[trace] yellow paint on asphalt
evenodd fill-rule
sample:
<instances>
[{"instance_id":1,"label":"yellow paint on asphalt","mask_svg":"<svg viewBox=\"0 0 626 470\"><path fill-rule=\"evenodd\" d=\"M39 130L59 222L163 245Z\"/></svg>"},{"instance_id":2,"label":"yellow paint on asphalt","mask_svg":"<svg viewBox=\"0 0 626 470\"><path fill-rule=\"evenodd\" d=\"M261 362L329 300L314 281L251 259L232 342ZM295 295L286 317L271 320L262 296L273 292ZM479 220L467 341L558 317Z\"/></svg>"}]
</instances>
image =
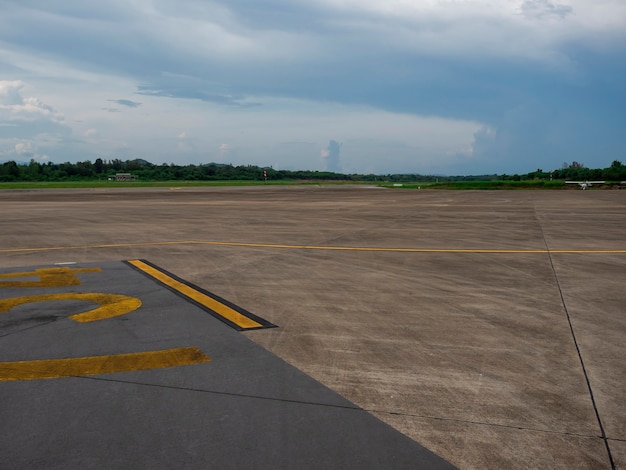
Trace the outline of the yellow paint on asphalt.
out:
<instances>
[{"instance_id":1,"label":"yellow paint on asphalt","mask_svg":"<svg viewBox=\"0 0 626 470\"><path fill-rule=\"evenodd\" d=\"M95 293L58 293L54 294L48 294L0 299L0 312L7 312L17 306L33 302L39 302L65 300L87 301L96 303L100 306L92 310L70 316L69 318L81 323L106 319L115 317L129 313L139 308L142 304L138 298L117 294Z\"/></svg>"},{"instance_id":2,"label":"yellow paint on asphalt","mask_svg":"<svg viewBox=\"0 0 626 470\"><path fill-rule=\"evenodd\" d=\"M210 358L205 355L199 348L192 347L156 351L100 356L91 356L75 358L54 359L11 362L0 362L0 381L32 380L93 375L164 368L189 365L210 362Z\"/></svg>"},{"instance_id":3,"label":"yellow paint on asphalt","mask_svg":"<svg viewBox=\"0 0 626 470\"><path fill-rule=\"evenodd\" d=\"M118 248L143 246L166 245L194 244L194 241L165 241L163 242L150 242L128 243L110 244L90 245L68 246L41 247L31 248L0 249L0 253L30 252L47 251L69 250L82 249Z\"/></svg>"},{"instance_id":4,"label":"yellow paint on asphalt","mask_svg":"<svg viewBox=\"0 0 626 470\"><path fill-rule=\"evenodd\" d=\"M184 241L171 241L113 244L70 246L0 249L0 253L19 253L63 250L121 248L166 245L203 245L285 249L310 250L347 251L382 252L423 253L464 253L497 254L501 253L520 254L546 253L559 254L626 254L626 249L504 249L443 249L399 247L360 247L338 246L308 245L297 245L257 243L208 241L186 240Z\"/></svg>"},{"instance_id":5,"label":"yellow paint on asphalt","mask_svg":"<svg viewBox=\"0 0 626 470\"><path fill-rule=\"evenodd\" d=\"M130 260L127 262L164 284L174 289L189 298L208 308L243 329L262 328L263 325L249 318L226 305L207 295L175 279L145 263L140 260Z\"/></svg>"},{"instance_id":6,"label":"yellow paint on asphalt","mask_svg":"<svg viewBox=\"0 0 626 470\"><path fill-rule=\"evenodd\" d=\"M0 274L0 287L10 288L23 288L41 287L45 288L52 287L64 287L82 284L76 275L77 273L102 272L101 268L83 268L73 269L66 267L59 267L57 268L41 268L34 271ZM40 281L4 281L1 279L8 279L23 278L26 277L38 277Z\"/></svg>"}]
</instances>

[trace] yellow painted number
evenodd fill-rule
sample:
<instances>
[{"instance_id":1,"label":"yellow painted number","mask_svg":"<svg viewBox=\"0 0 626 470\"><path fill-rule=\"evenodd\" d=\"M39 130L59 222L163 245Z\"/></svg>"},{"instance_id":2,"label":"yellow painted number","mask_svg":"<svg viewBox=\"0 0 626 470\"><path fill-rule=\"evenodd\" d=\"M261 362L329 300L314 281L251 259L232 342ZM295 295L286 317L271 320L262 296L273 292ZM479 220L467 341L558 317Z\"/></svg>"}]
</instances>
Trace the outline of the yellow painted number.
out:
<instances>
[{"instance_id":1,"label":"yellow painted number","mask_svg":"<svg viewBox=\"0 0 626 470\"><path fill-rule=\"evenodd\" d=\"M211 361L202 351L194 347L113 355L11 362L0 362L0 381L45 379L155 369L203 363ZM30 303L54 301L85 301L97 304L97 308L71 315L70 319L82 323L108 319L127 314L139 308L143 304L139 298L119 294L66 292L16 297L0 300L0 313L5 313L18 306ZM65 267L58 268L44 268L33 271L4 274L0 274L0 288L53 288L74 286L82 284L76 274L101 272L101 268L86 268L72 269ZM23 280L31 277L39 280Z\"/></svg>"}]
</instances>

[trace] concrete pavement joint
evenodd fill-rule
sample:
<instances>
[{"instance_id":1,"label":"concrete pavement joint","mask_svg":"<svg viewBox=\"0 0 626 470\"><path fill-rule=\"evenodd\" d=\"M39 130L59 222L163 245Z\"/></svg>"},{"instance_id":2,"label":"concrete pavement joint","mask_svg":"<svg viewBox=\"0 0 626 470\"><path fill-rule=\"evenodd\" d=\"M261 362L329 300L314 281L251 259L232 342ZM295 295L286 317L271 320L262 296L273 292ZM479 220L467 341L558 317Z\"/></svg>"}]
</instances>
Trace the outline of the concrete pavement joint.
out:
<instances>
[{"instance_id":1,"label":"concrete pavement joint","mask_svg":"<svg viewBox=\"0 0 626 470\"><path fill-rule=\"evenodd\" d=\"M603 439L603 436L597 435L583 434L579 433L527 427L503 424L499 423L491 423L478 421L449 418L435 416L406 413L372 409L366 409L364 410L373 413L384 414L417 418L460 423L490 427L504 428L520 430L543 433L579 437L593 439ZM620 439L610 439L613 440L620 441Z\"/></svg>"},{"instance_id":2,"label":"concrete pavement joint","mask_svg":"<svg viewBox=\"0 0 626 470\"><path fill-rule=\"evenodd\" d=\"M147 383L141 382L90 376L68 376L68 377L80 379L95 380L125 384L142 386L159 388L210 394L262 400L288 403L327 407L330 408L337 408L356 411L362 411L367 412L367 410L357 406L350 406L306 401L289 399L236 393L202 389L169 385Z\"/></svg>"},{"instance_id":3,"label":"concrete pavement joint","mask_svg":"<svg viewBox=\"0 0 626 470\"><path fill-rule=\"evenodd\" d=\"M551 268L559 294L564 311L572 337L575 348L577 353L590 397L593 409L598 423L601 436L605 446L612 470L616 470L616 465L610 447L594 395L590 380L587 371L580 349L576 335L562 290L548 243L540 221L537 218L537 223L547 250Z\"/></svg>"}]
</instances>

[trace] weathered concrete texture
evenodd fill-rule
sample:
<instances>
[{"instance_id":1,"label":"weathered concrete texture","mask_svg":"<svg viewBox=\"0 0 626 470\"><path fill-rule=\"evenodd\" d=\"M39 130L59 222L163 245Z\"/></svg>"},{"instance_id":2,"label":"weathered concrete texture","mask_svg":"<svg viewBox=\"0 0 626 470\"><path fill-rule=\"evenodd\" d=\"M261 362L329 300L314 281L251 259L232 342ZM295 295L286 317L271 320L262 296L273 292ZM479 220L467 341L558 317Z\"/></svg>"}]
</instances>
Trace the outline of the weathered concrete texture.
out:
<instances>
[{"instance_id":1,"label":"weathered concrete texture","mask_svg":"<svg viewBox=\"0 0 626 470\"><path fill-rule=\"evenodd\" d=\"M289 323L279 329L250 335L282 355L289 354L292 361L314 376L321 378L333 388L368 409L430 415L433 409L445 406L447 418L471 421L487 421L494 424L547 428L567 432L594 432L597 427L575 351L570 347L571 335L556 301L542 295L524 296L524 292L545 290L541 274L531 277L534 268L520 280L523 267L503 257L495 266L498 271L505 265L517 273L518 286L501 278L496 288L492 263L481 263L481 255L461 255L466 262L447 264L446 278L428 279L433 271L424 265L440 265L442 261L420 262L420 273L410 268L372 266L340 254L327 261L324 277L311 277L316 260L299 259L288 268L291 282L306 282L306 289L295 291L291 283L281 287L274 285L274 296L281 298L289 294L299 308L289 313ZM344 287L346 272L341 266L356 266L351 275L351 287ZM568 397L559 397L563 387L569 390ZM242 273L242 285L248 285L247 274ZM388 292L377 286L394 286ZM423 259L442 255L419 255ZM470 267L483 264L476 272ZM269 264L269 272L277 270ZM385 258L403 257L397 254Z\"/></svg>"},{"instance_id":2,"label":"weathered concrete texture","mask_svg":"<svg viewBox=\"0 0 626 470\"><path fill-rule=\"evenodd\" d=\"M624 319L626 272L626 191L415 191L354 187L230 188L179 190L0 192L4 220L2 245L19 251L2 251L2 266L21 266L43 262L116 260L142 257L267 319L280 328L244 333L248 337L462 468L611 468L577 349L578 344L602 423L609 438L624 440ZM195 244L191 240L346 248L341 250ZM27 247L80 247L30 252ZM610 446L623 456L622 441L612 440ZM454 252L462 250L510 250L514 252ZM388 248L392 251L354 251L366 247ZM432 250L427 252L402 252L402 247Z\"/></svg>"},{"instance_id":3,"label":"weathered concrete texture","mask_svg":"<svg viewBox=\"0 0 626 470\"><path fill-rule=\"evenodd\" d=\"M444 455L454 454L456 459L462 463L462 468L496 468L557 469L568 470L574 468L610 468L607 452L603 441L598 438L525 429L491 426L483 426L477 423L451 421L401 415L384 416L375 412L374 414L417 441L427 440L432 450ZM575 455L576 461L571 457Z\"/></svg>"}]
</instances>

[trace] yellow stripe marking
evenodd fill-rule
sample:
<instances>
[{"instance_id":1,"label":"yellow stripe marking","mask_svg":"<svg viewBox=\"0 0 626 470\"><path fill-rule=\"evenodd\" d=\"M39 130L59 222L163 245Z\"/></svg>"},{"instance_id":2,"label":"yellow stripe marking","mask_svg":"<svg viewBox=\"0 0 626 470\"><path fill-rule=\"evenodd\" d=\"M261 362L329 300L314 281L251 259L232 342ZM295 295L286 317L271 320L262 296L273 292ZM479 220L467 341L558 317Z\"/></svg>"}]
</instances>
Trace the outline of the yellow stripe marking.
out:
<instances>
[{"instance_id":1,"label":"yellow stripe marking","mask_svg":"<svg viewBox=\"0 0 626 470\"><path fill-rule=\"evenodd\" d=\"M7 312L17 306L33 302L39 302L61 300L68 300L87 301L97 303L99 307L83 313L72 315L69 318L82 323L106 319L111 318L129 313L139 308L142 304L138 298L117 294L91 293L57 293L55 294L48 294L0 299L0 312Z\"/></svg>"},{"instance_id":2,"label":"yellow stripe marking","mask_svg":"<svg viewBox=\"0 0 626 470\"><path fill-rule=\"evenodd\" d=\"M383 252L428 253L507 253L518 254L547 253L574 254L579 253L602 254L619 254L626 253L626 249L569 249L565 250L535 249L440 249L397 247L353 247L306 245L294 245L259 243L204 241L185 240L187 241L171 241L93 245L26 248L0 249L0 253L14 253L48 251L130 247L169 245L200 245L271 248L307 250L352 251Z\"/></svg>"},{"instance_id":3,"label":"yellow stripe marking","mask_svg":"<svg viewBox=\"0 0 626 470\"><path fill-rule=\"evenodd\" d=\"M156 351L100 356L91 356L75 358L10 362L0 362L0 381L47 379L76 376L81 376L154 369L181 366L208 362L212 360L204 354L199 348L191 347Z\"/></svg>"},{"instance_id":4,"label":"yellow stripe marking","mask_svg":"<svg viewBox=\"0 0 626 470\"><path fill-rule=\"evenodd\" d=\"M215 312L231 322L244 329L257 328L262 328L263 325L251 319L205 294L171 277L139 260L130 260L127 262L161 282Z\"/></svg>"},{"instance_id":5,"label":"yellow stripe marking","mask_svg":"<svg viewBox=\"0 0 626 470\"><path fill-rule=\"evenodd\" d=\"M194 244L246 247L279 248L282 249L302 249L340 251L361 251L402 252L425 253L626 253L626 249L622 250L573 250L521 249L438 249L416 248L388 247L353 247L331 246L303 245L290 245L274 244L252 243L195 241Z\"/></svg>"},{"instance_id":6,"label":"yellow stripe marking","mask_svg":"<svg viewBox=\"0 0 626 470\"><path fill-rule=\"evenodd\" d=\"M43 251L71 250L78 249L114 248L129 247L163 245L170 245L193 244L197 242L191 241L165 241L163 242L152 242L130 243L111 244L91 245L69 246L42 247L30 248L0 249L0 253L28 252Z\"/></svg>"}]
</instances>

